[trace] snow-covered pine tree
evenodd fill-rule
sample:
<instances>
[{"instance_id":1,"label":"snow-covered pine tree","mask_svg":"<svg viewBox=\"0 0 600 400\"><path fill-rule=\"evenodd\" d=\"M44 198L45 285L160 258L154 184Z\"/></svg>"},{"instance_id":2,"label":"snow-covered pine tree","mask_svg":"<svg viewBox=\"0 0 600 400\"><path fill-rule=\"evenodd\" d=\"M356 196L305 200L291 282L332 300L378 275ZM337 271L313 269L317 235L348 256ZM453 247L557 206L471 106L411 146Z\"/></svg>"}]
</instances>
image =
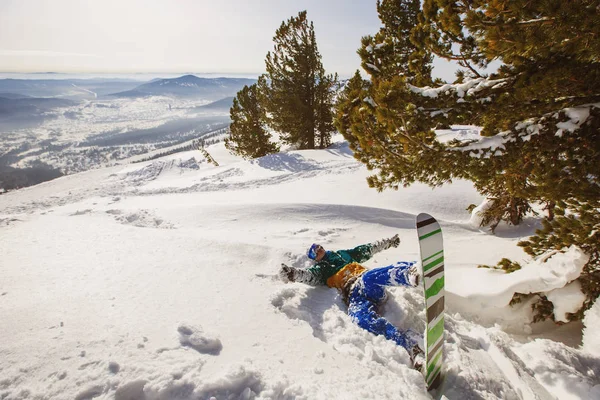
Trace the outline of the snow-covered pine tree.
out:
<instances>
[{"instance_id":1,"label":"snow-covered pine tree","mask_svg":"<svg viewBox=\"0 0 600 400\"><path fill-rule=\"evenodd\" d=\"M505 220L518 223L534 202L545 204L548 212L543 229L530 239L520 243L529 254L537 256L576 245L591 256L580 278L589 306L600 294L600 164L598 160L600 153L600 11L597 1L580 1L575 4L558 1L529 2L525 1L497 2L482 2L475 7L471 2L458 1L441 4L433 0L425 0L422 32L434 33L428 36L421 33L424 42L434 48L448 50L460 48L459 52L451 56L470 66L465 75L478 76L475 66L484 66L494 59L503 63L496 75L479 82L489 88L461 97L461 109L471 109L463 115L477 116L476 121L484 127L484 134L501 140L501 146L481 146L477 153L470 153L473 146L465 146L472 157L468 165L469 175L480 191L495 201L486 214L493 221ZM450 120L461 118L460 113L449 111Z\"/></svg>"},{"instance_id":2,"label":"snow-covered pine tree","mask_svg":"<svg viewBox=\"0 0 600 400\"><path fill-rule=\"evenodd\" d=\"M225 147L232 152L246 158L252 158L261 157L278 151L278 146L271 141L271 135L267 130L265 124L265 112L260 99L260 89L258 84L254 84L250 86L245 86L242 90L237 93L230 111L230 117L232 122L230 126L230 136L225 139Z\"/></svg>"},{"instance_id":3,"label":"snow-covered pine tree","mask_svg":"<svg viewBox=\"0 0 600 400\"><path fill-rule=\"evenodd\" d=\"M280 133L282 141L302 149L325 148L330 142L330 137L333 130L333 109L332 92L338 77L331 75L326 75L317 46L313 23L308 21L306 11L301 11L297 17L292 17L282 24L273 38L275 45L273 51L268 53L266 57L267 85L265 106L269 116L269 126Z\"/></svg>"},{"instance_id":4,"label":"snow-covered pine tree","mask_svg":"<svg viewBox=\"0 0 600 400\"><path fill-rule=\"evenodd\" d=\"M544 230L522 244L531 255L538 255L576 244L592 256L580 280L590 303L598 296L600 233L600 162L600 58L600 14L597 1L578 1L577 5L557 0L534 2L519 0L509 2L424 0L421 12L416 16L406 8L397 10L397 17L414 26L410 31L410 42L393 39L395 30L380 29L378 40L365 38L360 53L371 81L363 84L367 89L346 91L338 107L338 126L354 147L357 157L378 173L369 178L369 184L380 190L419 181L437 186L454 178L471 179L478 190L492 201L483 218L494 227L501 221L518 224L536 202L545 205L548 212ZM428 83L418 74L410 73L411 62L427 65L428 51L440 57L457 61L461 67L454 84ZM459 141L443 144L436 140L432 129L442 126L466 123L483 126L482 139L470 142ZM399 62L383 51L388 43L402 43L406 48L399 53L410 53L414 60ZM501 65L496 72L487 77L482 71L493 61ZM385 0L377 4L384 27L393 25L383 14Z\"/></svg>"}]
</instances>

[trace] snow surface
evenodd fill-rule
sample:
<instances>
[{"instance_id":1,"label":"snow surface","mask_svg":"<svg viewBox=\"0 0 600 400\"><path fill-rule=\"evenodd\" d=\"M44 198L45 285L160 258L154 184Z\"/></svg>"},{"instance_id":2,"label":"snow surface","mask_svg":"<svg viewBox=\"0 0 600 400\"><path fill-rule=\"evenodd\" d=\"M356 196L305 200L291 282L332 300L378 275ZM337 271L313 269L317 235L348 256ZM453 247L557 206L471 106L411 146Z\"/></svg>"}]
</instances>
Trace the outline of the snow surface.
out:
<instances>
[{"instance_id":1,"label":"snow surface","mask_svg":"<svg viewBox=\"0 0 600 400\"><path fill-rule=\"evenodd\" d=\"M596 300L592 307L586 311L584 319L584 325L585 325L582 348L596 356L600 356L600 336L598 333L596 328L600 325L600 301Z\"/></svg>"},{"instance_id":2,"label":"snow surface","mask_svg":"<svg viewBox=\"0 0 600 400\"><path fill-rule=\"evenodd\" d=\"M469 182L460 181L434 190L423 185L378 193L364 182L370 172L353 158L348 145L338 136L334 145L325 150L286 151L247 162L229 154L221 143L207 148L221 166L208 165L197 150L147 162L83 172L0 196L0 399L134 399L431 399L419 373L410 368L408 354L392 342L363 331L351 322L335 289L281 283L276 276L281 262L298 267L310 266L304 249L316 241L331 249L345 248L399 234L401 246L378 254L364 265L370 268L419 257L414 218L420 211L436 215L444 230L447 290L445 395L449 399L600 399L599 313L597 304L586 314L586 336L582 346L581 324L532 324L530 302L511 309L505 305L515 291L531 289L546 291L562 288L577 277L586 258L576 247L545 260L529 260L516 243L539 227L539 220L529 219L517 227L499 225L495 234L471 225L466 206L484 201ZM392 288L382 313L400 328L424 329L423 295L419 289ZM475 267L480 264L494 264L504 256L521 262L524 268L511 274ZM557 302L560 313L570 304Z\"/></svg>"},{"instance_id":3,"label":"snow surface","mask_svg":"<svg viewBox=\"0 0 600 400\"><path fill-rule=\"evenodd\" d=\"M561 288L558 288L546 293L548 300L552 302L554 306L555 320L563 322L568 322L568 313L574 313L581 309L586 297L581 290L581 285L578 281L574 281Z\"/></svg>"}]
</instances>

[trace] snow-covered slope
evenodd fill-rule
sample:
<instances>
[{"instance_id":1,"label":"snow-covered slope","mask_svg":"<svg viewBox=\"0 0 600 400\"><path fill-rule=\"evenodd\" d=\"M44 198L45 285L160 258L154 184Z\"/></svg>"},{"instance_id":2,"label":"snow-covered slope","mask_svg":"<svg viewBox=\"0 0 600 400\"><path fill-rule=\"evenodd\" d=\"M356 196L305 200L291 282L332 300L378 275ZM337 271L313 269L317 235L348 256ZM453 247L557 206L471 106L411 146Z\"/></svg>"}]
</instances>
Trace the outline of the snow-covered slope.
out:
<instances>
[{"instance_id":1,"label":"snow-covered slope","mask_svg":"<svg viewBox=\"0 0 600 400\"><path fill-rule=\"evenodd\" d=\"M256 79L223 77L217 78L203 78L192 75L186 75L176 78L160 79L145 83L131 90L115 93L111 96L124 97L165 96L188 97L199 97L207 99L216 100L229 96L233 96L246 85L250 85L256 83Z\"/></svg>"},{"instance_id":2,"label":"snow-covered slope","mask_svg":"<svg viewBox=\"0 0 600 400\"><path fill-rule=\"evenodd\" d=\"M445 396L450 399L600 399L600 359L590 338L581 350L581 325L531 325L529 304L507 310L506 299L526 287L539 289L541 280L553 282L552 288L561 288L583 261L575 249L553 265L552 272L537 278L535 262L511 275L475 267L479 264L494 264L503 256L527 259L515 242L535 229L537 220L528 220L521 228L499 227L495 237L471 225L465 207L483 201L469 182L459 182L434 190L422 185L380 194L366 186L367 170L354 159L342 138L328 150L283 152L247 162L228 154L221 143L208 148L220 167L203 162L200 152L181 153L154 161L85 172L0 196L0 399L8 399L398 399L430 399L420 374L409 367L408 353L391 342L353 326L335 289L281 283L275 276L281 262L300 267L310 265L304 251L314 241L332 249L346 248L399 233L401 247L378 254L365 265L369 267L418 258L414 219L417 212L430 212L441 221L445 234L448 301L447 310L447 375ZM424 329L423 295L418 289L393 288L383 311L387 318L402 328ZM597 324L597 311L588 318Z\"/></svg>"}]
</instances>

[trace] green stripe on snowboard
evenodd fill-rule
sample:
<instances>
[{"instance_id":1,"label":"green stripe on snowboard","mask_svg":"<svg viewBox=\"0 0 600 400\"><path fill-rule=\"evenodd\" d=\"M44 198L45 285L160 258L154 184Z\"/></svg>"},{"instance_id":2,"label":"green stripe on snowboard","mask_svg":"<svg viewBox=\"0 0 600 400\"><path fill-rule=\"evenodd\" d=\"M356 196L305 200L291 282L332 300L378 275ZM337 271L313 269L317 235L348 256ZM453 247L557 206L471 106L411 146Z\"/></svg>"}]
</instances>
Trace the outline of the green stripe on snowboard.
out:
<instances>
[{"instance_id":1,"label":"green stripe on snowboard","mask_svg":"<svg viewBox=\"0 0 600 400\"><path fill-rule=\"evenodd\" d=\"M423 267L424 272L426 272L437 265L444 261L444 257L443 256L428 264Z\"/></svg>"},{"instance_id":2,"label":"green stripe on snowboard","mask_svg":"<svg viewBox=\"0 0 600 400\"><path fill-rule=\"evenodd\" d=\"M427 335L427 342L428 346L433 344L436 343L443 334L444 326L444 318L441 318L439 322L432 328L428 330Z\"/></svg>"},{"instance_id":3,"label":"green stripe on snowboard","mask_svg":"<svg viewBox=\"0 0 600 400\"><path fill-rule=\"evenodd\" d=\"M444 289L445 277L442 277L438 279L425 291L426 300L432 297L437 295L440 291L440 290Z\"/></svg>"},{"instance_id":4,"label":"green stripe on snowboard","mask_svg":"<svg viewBox=\"0 0 600 400\"><path fill-rule=\"evenodd\" d=\"M442 355L441 351L435 358L432 362L429 363L429 367L427 371L427 376L428 378L431 377L431 373L435 370L441 360Z\"/></svg>"},{"instance_id":5,"label":"green stripe on snowboard","mask_svg":"<svg viewBox=\"0 0 600 400\"><path fill-rule=\"evenodd\" d=\"M432 231L432 232L419 237L419 240L422 240L439 233L441 233L441 229L436 229L438 230Z\"/></svg>"},{"instance_id":6,"label":"green stripe on snowboard","mask_svg":"<svg viewBox=\"0 0 600 400\"><path fill-rule=\"evenodd\" d=\"M442 250L438 252L429 257L425 258L427 259L422 260L422 263L425 263L431 259L441 254L443 254L443 250Z\"/></svg>"}]
</instances>

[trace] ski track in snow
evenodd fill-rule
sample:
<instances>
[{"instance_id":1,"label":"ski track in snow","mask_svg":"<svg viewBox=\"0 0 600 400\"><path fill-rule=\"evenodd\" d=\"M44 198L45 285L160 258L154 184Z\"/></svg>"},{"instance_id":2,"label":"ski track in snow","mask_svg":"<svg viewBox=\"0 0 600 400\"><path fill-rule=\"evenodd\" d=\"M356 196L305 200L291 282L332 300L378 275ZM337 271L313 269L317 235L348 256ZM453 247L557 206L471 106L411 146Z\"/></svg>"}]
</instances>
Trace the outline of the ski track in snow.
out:
<instances>
[{"instance_id":1,"label":"ski track in snow","mask_svg":"<svg viewBox=\"0 0 600 400\"><path fill-rule=\"evenodd\" d=\"M415 259L414 212L423 204L410 204L412 197L375 204L360 197L375 196L370 189L357 189L367 174L343 144L326 151L280 153L249 162L236 162L214 167L185 154L132 165L85 172L0 196L0 235L1 239L25 238L31 228L39 257L6 247L5 258L24 267L10 270L5 281L0 281L0 315L9 318L0 332L10 340L0 344L0 399L114 399L119 400L214 399L429 399L421 376L409 367L408 353L391 342L372 335L352 323L336 290L279 282L276 271L280 261L300 268L310 265L301 249L315 240L328 246L347 247L401 232L403 257ZM445 395L447 399L600 399L600 359L563 343L508 334L488 316L477 323L479 309L458 295L449 292L446 319L446 370ZM380 312L399 328L424 329L423 295L418 289L392 288ZM489 238L459 221L442 223L449 241L515 241L512 237ZM378 254L367 266L387 265L398 257L399 252ZM342 182L347 175L356 179ZM448 267L448 280L454 271Z\"/></svg>"}]
</instances>

